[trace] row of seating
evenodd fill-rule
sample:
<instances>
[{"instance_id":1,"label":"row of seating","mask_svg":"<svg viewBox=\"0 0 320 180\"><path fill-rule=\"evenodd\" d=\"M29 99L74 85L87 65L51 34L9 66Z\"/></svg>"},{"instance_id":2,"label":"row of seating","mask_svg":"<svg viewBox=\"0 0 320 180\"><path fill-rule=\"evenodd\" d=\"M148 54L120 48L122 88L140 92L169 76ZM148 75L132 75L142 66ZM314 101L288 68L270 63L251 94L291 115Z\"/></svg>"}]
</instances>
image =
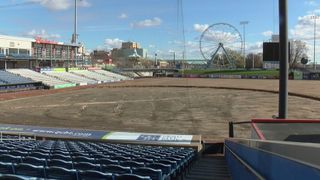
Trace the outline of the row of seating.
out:
<instances>
[{"instance_id":1,"label":"row of seating","mask_svg":"<svg viewBox=\"0 0 320 180\"><path fill-rule=\"evenodd\" d=\"M34 81L28 78L23 77L6 71L0 70L0 84L21 84L30 83L34 83Z\"/></svg>"},{"instance_id":2,"label":"row of seating","mask_svg":"<svg viewBox=\"0 0 320 180\"><path fill-rule=\"evenodd\" d=\"M8 69L7 71L14 74L25 77L26 78L34 80L32 81L42 82L46 85L52 87L61 85L72 84L83 85L94 84L114 82L124 80L130 80L130 78L104 70L90 70L92 71L84 70L80 70L68 72L59 72L48 70L50 71L44 71L43 73L39 73L28 69ZM0 78L0 85L2 81Z\"/></svg>"},{"instance_id":3,"label":"row of seating","mask_svg":"<svg viewBox=\"0 0 320 180\"><path fill-rule=\"evenodd\" d=\"M152 179L168 179L173 178L187 170L190 165L193 161L195 157L195 153L193 149L185 148L160 147L156 146L129 145L91 142L57 141L5 141L0 143L0 173L9 174L21 174L16 169L22 165L26 171L38 172L42 172L41 176L37 173L37 177L49 177L46 173L47 169L50 173L50 168L55 168L59 166L61 174L77 174L73 177L79 176L84 171L94 171L95 174L108 173L112 175L112 178L120 174L133 174L143 176L148 176ZM33 174L22 174L23 175L36 176ZM58 179L65 179L60 175Z\"/></svg>"},{"instance_id":4,"label":"row of seating","mask_svg":"<svg viewBox=\"0 0 320 180\"><path fill-rule=\"evenodd\" d=\"M24 77L29 78L37 82L41 82L47 85L47 86L51 86L60 85L68 84L70 82L68 82L61 80L36 72L29 69L7 69L7 71Z\"/></svg>"}]
</instances>

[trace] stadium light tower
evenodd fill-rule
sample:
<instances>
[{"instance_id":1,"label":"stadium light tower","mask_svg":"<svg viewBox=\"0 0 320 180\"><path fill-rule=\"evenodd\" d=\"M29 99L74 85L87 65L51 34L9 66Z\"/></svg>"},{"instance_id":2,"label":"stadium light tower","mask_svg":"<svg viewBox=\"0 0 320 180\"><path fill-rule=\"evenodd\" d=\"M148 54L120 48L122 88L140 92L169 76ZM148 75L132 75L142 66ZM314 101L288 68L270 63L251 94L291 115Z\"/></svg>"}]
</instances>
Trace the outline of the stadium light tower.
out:
<instances>
[{"instance_id":1,"label":"stadium light tower","mask_svg":"<svg viewBox=\"0 0 320 180\"><path fill-rule=\"evenodd\" d=\"M77 30L77 1L79 0L74 0L74 33L73 33L71 42L72 44L76 44L77 42L77 35L78 37Z\"/></svg>"},{"instance_id":2,"label":"stadium light tower","mask_svg":"<svg viewBox=\"0 0 320 180\"><path fill-rule=\"evenodd\" d=\"M315 20L314 21L314 58L313 56L314 60L314 68L316 71L316 37L317 33L316 35L317 27L316 28L317 24L317 19L319 19L320 17L319 15L315 15L311 16L311 19Z\"/></svg>"},{"instance_id":3,"label":"stadium light tower","mask_svg":"<svg viewBox=\"0 0 320 180\"><path fill-rule=\"evenodd\" d=\"M249 23L249 21L241 21L240 24L241 25L243 26L243 34L244 40L243 41L244 47L243 51L244 59L244 70L246 67L246 25L250 24Z\"/></svg>"}]
</instances>

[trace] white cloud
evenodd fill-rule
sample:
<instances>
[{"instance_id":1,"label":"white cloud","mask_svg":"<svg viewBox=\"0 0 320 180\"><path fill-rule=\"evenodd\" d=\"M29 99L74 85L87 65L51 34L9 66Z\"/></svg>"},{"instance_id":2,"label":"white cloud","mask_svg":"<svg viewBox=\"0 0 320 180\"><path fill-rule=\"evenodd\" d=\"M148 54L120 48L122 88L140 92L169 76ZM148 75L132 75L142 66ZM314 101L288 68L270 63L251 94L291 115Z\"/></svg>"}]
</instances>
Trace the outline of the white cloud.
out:
<instances>
[{"instance_id":1,"label":"white cloud","mask_svg":"<svg viewBox=\"0 0 320 180\"><path fill-rule=\"evenodd\" d=\"M198 32L202 33L203 32L210 26L207 24L194 24L194 26L193 26L195 31Z\"/></svg>"},{"instance_id":2,"label":"white cloud","mask_svg":"<svg viewBox=\"0 0 320 180\"><path fill-rule=\"evenodd\" d=\"M110 50L114 48L120 48L122 44L122 42L124 42L123 40L116 38L114 39L105 39L104 46L107 50Z\"/></svg>"},{"instance_id":3,"label":"white cloud","mask_svg":"<svg viewBox=\"0 0 320 180\"><path fill-rule=\"evenodd\" d=\"M149 27L160 26L162 24L162 20L160 18L156 17L152 18L154 19L147 19L137 22L132 23L131 26L131 27L136 28L144 28Z\"/></svg>"},{"instance_id":4,"label":"white cloud","mask_svg":"<svg viewBox=\"0 0 320 180\"><path fill-rule=\"evenodd\" d=\"M316 6L319 4L314 0L307 0L305 3L310 6Z\"/></svg>"},{"instance_id":5,"label":"white cloud","mask_svg":"<svg viewBox=\"0 0 320 180\"><path fill-rule=\"evenodd\" d=\"M120 19L127 19L128 17L129 16L125 13L123 13L117 17Z\"/></svg>"},{"instance_id":6,"label":"white cloud","mask_svg":"<svg viewBox=\"0 0 320 180\"><path fill-rule=\"evenodd\" d=\"M263 50L263 42L258 42L252 43L248 42L246 45L246 52L249 53L261 53Z\"/></svg>"},{"instance_id":7,"label":"white cloud","mask_svg":"<svg viewBox=\"0 0 320 180\"><path fill-rule=\"evenodd\" d=\"M268 31L262 32L262 35L266 37L271 37L273 35L273 31L269 30Z\"/></svg>"},{"instance_id":8,"label":"white cloud","mask_svg":"<svg viewBox=\"0 0 320 180\"><path fill-rule=\"evenodd\" d=\"M46 39L57 39L61 38L61 35L57 34L50 34L44 29L42 29L38 31L34 29L30 31L25 34L25 36L36 38L36 37L40 37Z\"/></svg>"},{"instance_id":9,"label":"white cloud","mask_svg":"<svg viewBox=\"0 0 320 180\"><path fill-rule=\"evenodd\" d=\"M66 10L74 6L74 1L72 0L29 0L30 2L37 3L46 8L50 10ZM92 5L87 1L89 0L82 0L78 2L78 7L88 7Z\"/></svg>"}]
</instances>

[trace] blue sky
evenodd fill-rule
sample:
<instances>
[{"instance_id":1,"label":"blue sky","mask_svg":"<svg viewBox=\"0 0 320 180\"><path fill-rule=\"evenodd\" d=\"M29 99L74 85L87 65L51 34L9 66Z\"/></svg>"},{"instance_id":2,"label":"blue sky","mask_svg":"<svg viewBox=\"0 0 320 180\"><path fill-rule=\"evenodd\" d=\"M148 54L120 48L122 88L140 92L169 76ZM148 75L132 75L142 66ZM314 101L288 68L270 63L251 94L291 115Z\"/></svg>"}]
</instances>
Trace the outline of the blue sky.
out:
<instances>
[{"instance_id":1,"label":"blue sky","mask_svg":"<svg viewBox=\"0 0 320 180\"><path fill-rule=\"evenodd\" d=\"M119 46L122 41L137 41L152 54L156 52L163 57L169 57L173 50L179 55L181 51L182 32L181 21L177 21L177 0L79 0L79 17L78 26L79 40L84 43L87 49L108 49ZM248 21L246 37L248 51L257 52L261 51L261 42L270 39L270 34L278 32L278 0L183 0L184 17L187 47L187 57L194 58L199 57L199 45L198 41L202 31L209 25L221 22L229 23L234 26L242 33L242 28L239 23L244 20ZM1 34L32 37L38 36L59 41L69 42L73 29L73 0L8 0L0 2L1 15L0 20L2 23L0 30ZM320 0L289 0L289 25L291 38L304 40L311 46L311 35L313 31L313 21L308 17L312 14L320 12Z\"/></svg>"}]
</instances>

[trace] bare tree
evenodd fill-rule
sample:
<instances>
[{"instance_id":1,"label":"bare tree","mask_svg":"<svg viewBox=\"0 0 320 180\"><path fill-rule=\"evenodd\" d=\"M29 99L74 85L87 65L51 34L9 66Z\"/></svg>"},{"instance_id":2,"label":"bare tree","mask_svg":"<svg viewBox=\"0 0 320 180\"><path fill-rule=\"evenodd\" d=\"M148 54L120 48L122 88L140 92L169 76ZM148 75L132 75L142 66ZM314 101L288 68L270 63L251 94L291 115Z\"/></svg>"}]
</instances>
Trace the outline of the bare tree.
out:
<instances>
[{"instance_id":1,"label":"bare tree","mask_svg":"<svg viewBox=\"0 0 320 180\"><path fill-rule=\"evenodd\" d=\"M296 67L300 62L302 58L308 56L306 55L307 49L306 43L300 40L294 40L290 42L290 52L289 65L290 69L292 69Z\"/></svg>"},{"instance_id":2,"label":"bare tree","mask_svg":"<svg viewBox=\"0 0 320 180\"><path fill-rule=\"evenodd\" d=\"M254 54L255 53L251 53L247 55L246 58L246 67L249 68L263 68L262 53Z\"/></svg>"}]
</instances>

